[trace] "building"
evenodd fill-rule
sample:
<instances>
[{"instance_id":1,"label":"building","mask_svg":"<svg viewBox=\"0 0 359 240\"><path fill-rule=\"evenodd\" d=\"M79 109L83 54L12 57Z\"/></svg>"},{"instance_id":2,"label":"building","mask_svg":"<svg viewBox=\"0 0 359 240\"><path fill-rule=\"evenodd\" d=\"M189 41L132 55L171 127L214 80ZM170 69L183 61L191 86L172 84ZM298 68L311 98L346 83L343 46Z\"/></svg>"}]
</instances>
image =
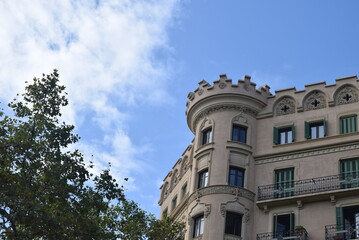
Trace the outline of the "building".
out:
<instances>
[{"instance_id":1,"label":"building","mask_svg":"<svg viewBox=\"0 0 359 240\"><path fill-rule=\"evenodd\" d=\"M357 120L359 112L359 81L357 76L353 76L337 79L335 84L327 85L323 82L305 85L305 89L298 91L294 88L278 90L272 96L267 85L257 88L248 75L234 84L224 73L212 85L203 80L195 91L189 93L186 112L188 125L195 137L165 178L161 190L160 204L162 217L165 213L187 223L185 240L214 240L223 239L227 240L308 239L312 240L359 239L359 137Z\"/></svg>"}]
</instances>

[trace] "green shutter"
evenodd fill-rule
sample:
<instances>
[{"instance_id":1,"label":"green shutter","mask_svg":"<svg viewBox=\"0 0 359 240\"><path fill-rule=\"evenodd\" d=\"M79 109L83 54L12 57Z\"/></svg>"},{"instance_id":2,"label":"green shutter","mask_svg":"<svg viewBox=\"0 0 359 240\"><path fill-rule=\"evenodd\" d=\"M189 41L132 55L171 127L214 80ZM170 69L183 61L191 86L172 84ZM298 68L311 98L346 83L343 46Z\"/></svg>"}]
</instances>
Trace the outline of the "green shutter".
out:
<instances>
[{"instance_id":1,"label":"green shutter","mask_svg":"<svg viewBox=\"0 0 359 240\"><path fill-rule=\"evenodd\" d=\"M343 224L343 208L341 207L336 207L336 220L337 228L341 228ZM343 229L339 229L337 230L341 230Z\"/></svg>"},{"instance_id":2,"label":"green shutter","mask_svg":"<svg viewBox=\"0 0 359 240\"><path fill-rule=\"evenodd\" d=\"M324 130L323 128L324 132L324 136L327 136L327 121L325 120L323 120L323 126Z\"/></svg>"},{"instance_id":3,"label":"green shutter","mask_svg":"<svg viewBox=\"0 0 359 240\"><path fill-rule=\"evenodd\" d=\"M307 139L311 139L311 135L310 126L309 122L304 121L306 122L304 122L305 132L305 138Z\"/></svg>"},{"instance_id":4,"label":"green shutter","mask_svg":"<svg viewBox=\"0 0 359 240\"><path fill-rule=\"evenodd\" d=\"M356 116L352 116L354 117L351 117L352 122L351 127L352 127L352 131L350 132L356 132L357 130L357 121Z\"/></svg>"},{"instance_id":5,"label":"green shutter","mask_svg":"<svg viewBox=\"0 0 359 240\"><path fill-rule=\"evenodd\" d=\"M290 216L290 231L294 231L295 225L294 213L291 213Z\"/></svg>"},{"instance_id":6,"label":"green shutter","mask_svg":"<svg viewBox=\"0 0 359 240\"><path fill-rule=\"evenodd\" d=\"M291 128L292 130L292 142L295 142L295 134L296 136L295 132L296 134L294 123Z\"/></svg>"},{"instance_id":7,"label":"green shutter","mask_svg":"<svg viewBox=\"0 0 359 240\"><path fill-rule=\"evenodd\" d=\"M277 215L274 215L273 220L273 232L276 233L277 231Z\"/></svg>"},{"instance_id":8,"label":"green shutter","mask_svg":"<svg viewBox=\"0 0 359 240\"><path fill-rule=\"evenodd\" d=\"M273 143L275 144L279 144L279 129L275 127L273 129Z\"/></svg>"}]
</instances>

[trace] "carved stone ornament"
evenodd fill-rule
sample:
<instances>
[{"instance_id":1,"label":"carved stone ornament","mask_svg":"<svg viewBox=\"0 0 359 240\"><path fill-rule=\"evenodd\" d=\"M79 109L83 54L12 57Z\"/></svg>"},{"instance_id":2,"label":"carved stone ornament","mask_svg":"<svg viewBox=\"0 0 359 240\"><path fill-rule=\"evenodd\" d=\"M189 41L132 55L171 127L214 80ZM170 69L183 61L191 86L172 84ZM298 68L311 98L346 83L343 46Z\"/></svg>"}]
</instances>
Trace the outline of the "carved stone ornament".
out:
<instances>
[{"instance_id":1,"label":"carved stone ornament","mask_svg":"<svg viewBox=\"0 0 359 240\"><path fill-rule=\"evenodd\" d=\"M295 103L293 99L288 97L284 97L276 104L275 111L275 115L277 116L290 114L295 113L296 109L295 108Z\"/></svg>"},{"instance_id":2,"label":"carved stone ornament","mask_svg":"<svg viewBox=\"0 0 359 240\"><path fill-rule=\"evenodd\" d=\"M208 218L209 214L210 216L211 210L211 205L210 204L206 204L205 206L204 217L207 218Z\"/></svg>"},{"instance_id":3,"label":"carved stone ornament","mask_svg":"<svg viewBox=\"0 0 359 240\"><path fill-rule=\"evenodd\" d=\"M215 112L226 111L239 111L245 114L252 115L250 116L255 116L259 113L253 109L247 107L242 105L226 104L219 104L221 105L212 106L208 108L202 110L193 121L194 131L196 131L196 127L199 121L206 117Z\"/></svg>"},{"instance_id":4,"label":"carved stone ornament","mask_svg":"<svg viewBox=\"0 0 359 240\"><path fill-rule=\"evenodd\" d=\"M234 186L222 185L216 185L214 186L210 186L199 189L193 193L192 194L189 198L189 204L195 200L199 201L199 199L203 196L215 194L228 194L236 196L245 198L251 200L253 203L255 195L253 192L252 192L246 189Z\"/></svg>"},{"instance_id":5,"label":"carved stone ornament","mask_svg":"<svg viewBox=\"0 0 359 240\"><path fill-rule=\"evenodd\" d=\"M225 83L221 82L219 85L220 90L221 89L224 89L227 85Z\"/></svg>"},{"instance_id":6,"label":"carved stone ornament","mask_svg":"<svg viewBox=\"0 0 359 240\"><path fill-rule=\"evenodd\" d=\"M199 89L198 91L198 95L202 95L204 91L203 89Z\"/></svg>"},{"instance_id":7,"label":"carved stone ornament","mask_svg":"<svg viewBox=\"0 0 359 240\"><path fill-rule=\"evenodd\" d=\"M220 212L221 212L221 216L224 218L226 214L226 203L221 203Z\"/></svg>"},{"instance_id":8,"label":"carved stone ornament","mask_svg":"<svg viewBox=\"0 0 359 240\"><path fill-rule=\"evenodd\" d=\"M240 114L233 118L232 122L235 123L247 125L248 123L248 122L247 118L244 117L242 113L240 113Z\"/></svg>"},{"instance_id":9,"label":"carved stone ornament","mask_svg":"<svg viewBox=\"0 0 359 240\"><path fill-rule=\"evenodd\" d=\"M250 219L250 216L249 209L245 209L244 220L245 223L248 223Z\"/></svg>"},{"instance_id":10,"label":"carved stone ornament","mask_svg":"<svg viewBox=\"0 0 359 240\"><path fill-rule=\"evenodd\" d=\"M192 101L193 99L194 101L195 95L193 92L189 92L187 98L188 96L188 99Z\"/></svg>"},{"instance_id":11,"label":"carved stone ornament","mask_svg":"<svg viewBox=\"0 0 359 240\"><path fill-rule=\"evenodd\" d=\"M326 107L326 99L324 93L317 91L313 91L306 99L304 103L304 110L307 111L320 109Z\"/></svg>"},{"instance_id":12,"label":"carved stone ornament","mask_svg":"<svg viewBox=\"0 0 359 240\"><path fill-rule=\"evenodd\" d=\"M358 102L358 95L357 90L352 87L347 86L343 88L342 88L337 95L335 101L335 105L341 105L351 103Z\"/></svg>"}]
</instances>

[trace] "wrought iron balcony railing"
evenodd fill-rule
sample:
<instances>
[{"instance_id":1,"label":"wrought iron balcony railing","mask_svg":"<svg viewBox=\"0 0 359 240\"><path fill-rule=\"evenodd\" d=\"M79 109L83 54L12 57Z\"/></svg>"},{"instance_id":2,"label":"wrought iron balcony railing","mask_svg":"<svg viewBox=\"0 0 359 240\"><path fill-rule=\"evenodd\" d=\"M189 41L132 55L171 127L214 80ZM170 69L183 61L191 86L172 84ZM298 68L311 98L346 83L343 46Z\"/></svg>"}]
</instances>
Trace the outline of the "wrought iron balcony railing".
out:
<instances>
[{"instance_id":1,"label":"wrought iron balcony railing","mask_svg":"<svg viewBox=\"0 0 359 240\"><path fill-rule=\"evenodd\" d=\"M281 232L273 232L263 233L257 234L257 236L256 240L299 240L308 240L308 234L306 230L304 229L300 229L302 230L297 230Z\"/></svg>"},{"instance_id":2,"label":"wrought iron balcony railing","mask_svg":"<svg viewBox=\"0 0 359 240\"><path fill-rule=\"evenodd\" d=\"M353 173L349 174L343 174L321 177L317 178L307 179L296 181L290 181L285 183L260 186L258 188L258 201L280 198L316 193L329 191L359 187L359 173Z\"/></svg>"},{"instance_id":3,"label":"wrought iron balcony railing","mask_svg":"<svg viewBox=\"0 0 359 240\"><path fill-rule=\"evenodd\" d=\"M353 225L348 224L346 225L329 225L325 226L325 239L328 240L341 240L358 239L359 237L359 226L357 227L356 227Z\"/></svg>"}]
</instances>

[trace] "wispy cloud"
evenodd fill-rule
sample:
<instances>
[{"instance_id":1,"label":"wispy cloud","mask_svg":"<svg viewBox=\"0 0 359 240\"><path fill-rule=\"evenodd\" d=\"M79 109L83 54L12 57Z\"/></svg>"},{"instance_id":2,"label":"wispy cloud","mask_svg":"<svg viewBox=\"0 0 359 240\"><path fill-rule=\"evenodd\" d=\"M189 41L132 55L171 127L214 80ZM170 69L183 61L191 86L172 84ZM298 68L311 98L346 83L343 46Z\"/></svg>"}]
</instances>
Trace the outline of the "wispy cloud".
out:
<instances>
[{"instance_id":1,"label":"wispy cloud","mask_svg":"<svg viewBox=\"0 0 359 240\"><path fill-rule=\"evenodd\" d=\"M129 117L125 109L143 102L156 104L168 99L166 88L167 80L171 73L166 57L159 59L155 57L158 51L168 53L172 50L167 43L167 30L178 4L177 0L101 0L85 1L58 0L37 1L0 1L0 63L2 67L0 74L0 98L4 101L11 99L19 92L23 92L24 82L42 74L51 72L55 68L59 69L62 84L66 85L71 105L66 109L64 118L82 128L89 122L98 126L100 133L95 141L85 140L79 146L94 155L100 167L105 167L107 162L112 162L114 173L120 178L129 176L131 172L140 169L140 155L149 150L150 146L136 146L126 132L126 128Z\"/></svg>"}]
</instances>

